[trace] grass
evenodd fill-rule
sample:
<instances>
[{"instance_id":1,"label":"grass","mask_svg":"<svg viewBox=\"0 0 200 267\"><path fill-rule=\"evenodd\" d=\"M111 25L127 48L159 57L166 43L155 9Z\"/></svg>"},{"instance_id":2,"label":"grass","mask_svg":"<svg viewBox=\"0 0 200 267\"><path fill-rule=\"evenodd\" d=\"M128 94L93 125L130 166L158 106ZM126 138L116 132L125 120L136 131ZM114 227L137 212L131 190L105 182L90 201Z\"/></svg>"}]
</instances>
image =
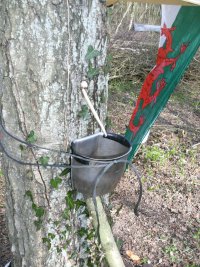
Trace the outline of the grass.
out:
<instances>
[{"instance_id":1,"label":"grass","mask_svg":"<svg viewBox=\"0 0 200 267\"><path fill-rule=\"evenodd\" d=\"M172 244L170 245L165 247L163 251L169 258L172 263L178 263L180 261L178 255L179 252L176 246L177 245Z\"/></svg>"},{"instance_id":2,"label":"grass","mask_svg":"<svg viewBox=\"0 0 200 267\"><path fill-rule=\"evenodd\" d=\"M197 240L199 243L200 241L200 227L197 232L194 233L193 238Z\"/></svg>"},{"instance_id":3,"label":"grass","mask_svg":"<svg viewBox=\"0 0 200 267\"><path fill-rule=\"evenodd\" d=\"M157 162L162 164L163 163L167 160L167 155L164 150L159 147L155 145L153 146L148 146L144 148L144 158L148 161L154 162L155 163Z\"/></svg>"},{"instance_id":4,"label":"grass","mask_svg":"<svg viewBox=\"0 0 200 267\"><path fill-rule=\"evenodd\" d=\"M147 145L147 146L143 148L144 159L153 163L158 163L161 165L165 163L169 160L174 159L172 158L178 155L179 155L180 160L182 161L184 157L184 155L183 153L180 157L180 152L178 148L174 147L166 149L164 149L156 145Z\"/></svg>"},{"instance_id":5,"label":"grass","mask_svg":"<svg viewBox=\"0 0 200 267\"><path fill-rule=\"evenodd\" d=\"M171 100L175 102L177 102L181 104L186 104L192 106L194 109L195 110L199 111L200 109L200 101L198 97L197 92L188 91L187 88L188 86L185 85L183 81L182 82L180 85L180 89L179 86L174 92L172 95Z\"/></svg>"},{"instance_id":6,"label":"grass","mask_svg":"<svg viewBox=\"0 0 200 267\"><path fill-rule=\"evenodd\" d=\"M114 79L109 81L109 90L112 94L119 93L117 94L129 93L132 98L136 98L138 95L142 86L142 81L141 81L138 79L135 78L130 80L122 79Z\"/></svg>"}]
</instances>

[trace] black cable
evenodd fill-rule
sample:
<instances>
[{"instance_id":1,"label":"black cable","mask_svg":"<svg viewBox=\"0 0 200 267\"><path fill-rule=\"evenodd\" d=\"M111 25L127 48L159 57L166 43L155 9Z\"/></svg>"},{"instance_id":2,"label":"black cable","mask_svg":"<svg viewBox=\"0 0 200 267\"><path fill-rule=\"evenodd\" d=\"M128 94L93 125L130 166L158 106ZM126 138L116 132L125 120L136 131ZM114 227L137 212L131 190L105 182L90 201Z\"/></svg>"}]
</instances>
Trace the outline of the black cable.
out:
<instances>
[{"instance_id":1,"label":"black cable","mask_svg":"<svg viewBox=\"0 0 200 267\"><path fill-rule=\"evenodd\" d=\"M6 150L2 143L3 142L0 142L0 146L7 157L21 165L30 166L43 166L44 168L44 165L40 163L34 163L21 161L21 160L14 157ZM73 165L62 163L64 164L51 163L53 164L45 164L45 167L66 168L83 168L83 165ZM104 164L95 165L92 167L99 168L105 167L109 164L104 162ZM75 155L74 155L70 153L70 155L76 158L85 159L83 160L91 161L91 159L86 159L82 157ZM91 168L91 166L89 165L84 165L84 168Z\"/></svg>"},{"instance_id":2,"label":"black cable","mask_svg":"<svg viewBox=\"0 0 200 267\"><path fill-rule=\"evenodd\" d=\"M39 163L25 162L20 160L14 157L8 152L7 151L3 145L1 141L0 143L0 146L5 155L10 159L16 162L21 165L30 166L44 166L44 165L38 162ZM45 167L49 167L62 168L67 168L65 167L71 168L71 166L67 164L63 164L65 163L61 164L45 164Z\"/></svg>"},{"instance_id":3,"label":"black cable","mask_svg":"<svg viewBox=\"0 0 200 267\"><path fill-rule=\"evenodd\" d=\"M142 197L143 189L142 185L141 176L137 170L133 163L131 164L132 172L133 170L136 175L139 183L139 195L137 203L135 205L134 212L136 216L139 216L138 210Z\"/></svg>"},{"instance_id":4,"label":"black cable","mask_svg":"<svg viewBox=\"0 0 200 267\"><path fill-rule=\"evenodd\" d=\"M27 147L39 149L45 150L62 154L68 155L69 157L73 157L78 159L82 159L82 160L90 162L92 160L89 158L85 157L74 154L66 151L54 149L46 148L41 146L35 145L37 144L32 144L12 134L8 131L6 129L3 125L1 118L0 116L0 126L7 135L13 139L27 146ZM29 163L23 162L17 159L12 156L7 152L9 158L10 158L22 165L24 165L39 166L35 163ZM103 164L106 166L107 166L108 162L105 160L98 160L98 163ZM95 167L101 167L104 165L95 165ZM51 167L52 165L53 164L48 165ZM6 152L5 148L4 149Z\"/></svg>"},{"instance_id":5,"label":"black cable","mask_svg":"<svg viewBox=\"0 0 200 267\"><path fill-rule=\"evenodd\" d=\"M93 192L93 196L92 196L97 218L98 223L97 232L99 236L99 218L97 209L96 196L96 189L98 184L100 180L112 165L117 163L124 162L129 164L130 162L131 161L123 160L115 160L108 163L108 162L105 164L93 165L93 167L100 168L105 167L102 172L98 175L95 181ZM135 216L139 216L138 212L138 208L141 201L142 197L143 188L142 187L141 176L133 164L131 164L131 167L133 171L136 175L139 183L139 197L134 209ZM0 147L7 157L21 165L28 166L34 166L38 167L39 166L43 166L44 168L44 165L38 162L37 163L25 162L15 158L8 152L7 151L3 145L1 141L0 143ZM49 164L45 164L45 167L58 168L70 168L68 169L75 168L89 168L92 166L88 165L73 165L62 163L64 164L57 164L55 163L51 164L47 163ZM74 157L78 157L70 153L69 153L69 154ZM85 160L87 160L83 157L78 156L80 158ZM91 161L91 159L86 159L89 161Z\"/></svg>"},{"instance_id":6,"label":"black cable","mask_svg":"<svg viewBox=\"0 0 200 267\"><path fill-rule=\"evenodd\" d=\"M26 145L28 147L45 150L58 153L67 155L70 157L72 157L84 160L89 162L93 161L98 162L85 157L84 157L73 154L72 153L60 150L47 148L33 144L30 143L24 140L23 140L7 131L2 122L2 118L0 116L0 126L7 135L13 139L21 143ZM130 161L120 160L108 161L104 161L98 160L99 165L93 165L93 167L100 168L105 167L101 174L97 177L95 182L93 194L93 201L95 206L96 216L97 214L98 226L99 224L99 220L96 201L96 188L100 179L113 164L120 162L126 162L128 166L129 163L130 165ZM139 183L139 195L138 200L135 206L134 211L135 215L138 216L138 208L141 201L143 188L142 187L141 176L138 172L132 162L131 167L133 171L136 175ZM38 162L37 163L27 162L17 159L11 155L10 154L5 148L2 143L3 142L0 142L0 146L7 157L21 165L30 166L44 166L44 165ZM54 163L52 164L45 164L45 167L58 168L83 168L83 166L66 164L65 163L61 164ZM90 168L90 165L84 165L84 168Z\"/></svg>"},{"instance_id":7,"label":"black cable","mask_svg":"<svg viewBox=\"0 0 200 267\"><path fill-rule=\"evenodd\" d=\"M15 140L29 147L39 149L50 151L58 153L70 154L71 153L61 150L47 148L33 144L22 139L21 139L18 137L9 132L4 126L2 122L2 120L0 117L0 126L5 133L10 137Z\"/></svg>"}]
</instances>

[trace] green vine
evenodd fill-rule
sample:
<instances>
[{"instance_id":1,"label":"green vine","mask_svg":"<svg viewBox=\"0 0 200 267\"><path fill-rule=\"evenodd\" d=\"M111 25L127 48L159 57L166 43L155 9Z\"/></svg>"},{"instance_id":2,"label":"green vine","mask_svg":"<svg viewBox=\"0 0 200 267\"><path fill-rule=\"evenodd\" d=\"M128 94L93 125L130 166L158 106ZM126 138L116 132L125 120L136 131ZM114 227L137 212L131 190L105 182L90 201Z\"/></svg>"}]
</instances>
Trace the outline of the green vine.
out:
<instances>
[{"instance_id":1,"label":"green vine","mask_svg":"<svg viewBox=\"0 0 200 267\"><path fill-rule=\"evenodd\" d=\"M29 198L32 203L32 208L35 213L36 218L38 218L34 221L34 225L36 226L36 229L37 231L41 229L44 215L45 215L45 211L43 207L39 206L36 205L33 198L32 192L29 190L27 191L26 191L25 195Z\"/></svg>"},{"instance_id":2,"label":"green vine","mask_svg":"<svg viewBox=\"0 0 200 267\"><path fill-rule=\"evenodd\" d=\"M88 63L88 67L87 76L89 80L91 80L93 79L103 71L104 75L107 75L109 72L111 67L112 55L110 54L106 57L104 66L96 68L96 63L95 61L97 57L101 55L101 52L95 49L94 48L91 44L88 48L87 53L85 58Z\"/></svg>"},{"instance_id":3,"label":"green vine","mask_svg":"<svg viewBox=\"0 0 200 267\"><path fill-rule=\"evenodd\" d=\"M83 105L82 104L81 109L78 114L78 117L83 119L84 120L90 119L89 118L90 116L88 106L87 105Z\"/></svg>"},{"instance_id":4,"label":"green vine","mask_svg":"<svg viewBox=\"0 0 200 267\"><path fill-rule=\"evenodd\" d=\"M89 80L92 80L95 76L99 75L100 69L101 68L97 68L95 63L95 59L102 54L97 50L96 51L92 45L91 45L89 46L88 47L87 53L85 57L85 58L88 63L88 67L87 76Z\"/></svg>"},{"instance_id":5,"label":"green vine","mask_svg":"<svg viewBox=\"0 0 200 267\"><path fill-rule=\"evenodd\" d=\"M92 224L92 219L90 218L86 203L77 193L75 190L69 190L63 198L64 205L58 209L58 214L55 220L49 219L47 215L50 207L42 207L36 203L33 193L29 190L27 190L24 195L30 200L32 209L34 213L35 218L33 222L37 231L41 230L46 231L46 224L51 225L45 236L42 237L42 243L46 246L48 250L55 248L58 254L62 253L64 250L69 255L69 259L73 264L73 266L80 266L98 267L103 260L104 256L95 231ZM66 176L70 173L70 168L66 168L56 176L50 179L49 183L49 187L52 190L60 190L64 181ZM48 155L38 157L37 162L41 164L43 168L46 168L50 158ZM34 143L37 139L35 132L31 131L26 140L31 143ZM19 150L23 151L29 147L24 146ZM82 220L78 220L81 216Z\"/></svg>"}]
</instances>

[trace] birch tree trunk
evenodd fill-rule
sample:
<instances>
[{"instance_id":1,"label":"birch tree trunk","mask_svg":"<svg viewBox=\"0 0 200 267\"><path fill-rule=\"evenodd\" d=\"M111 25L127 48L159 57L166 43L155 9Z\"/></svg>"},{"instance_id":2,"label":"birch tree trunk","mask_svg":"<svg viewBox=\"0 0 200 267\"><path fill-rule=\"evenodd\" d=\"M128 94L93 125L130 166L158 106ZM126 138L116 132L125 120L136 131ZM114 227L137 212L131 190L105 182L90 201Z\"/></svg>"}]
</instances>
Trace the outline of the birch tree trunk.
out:
<instances>
[{"instance_id":1,"label":"birch tree trunk","mask_svg":"<svg viewBox=\"0 0 200 267\"><path fill-rule=\"evenodd\" d=\"M106 46L107 40L105 26L105 6L98 0L33 0L2 0L0 6L0 36L1 40L0 51L1 113L5 127L11 133L23 139L27 139L45 147L67 151L72 140L99 131L98 126L88 110L80 90L80 84L82 80L89 79L89 94L103 122L106 116L107 80L104 70L106 62ZM56 168L23 166L4 156L4 171L7 189L6 197L9 232L15 267L40 267L84 266L83 259L88 252L86 242L81 235L77 236L77 228L82 230L86 223L86 216L77 214L71 207L63 222L64 212L68 212L65 198L70 186L69 180L65 177L56 185L58 189L51 187L50 182L63 170ZM68 157L62 154L46 151L27 148L9 136L1 130L1 141L5 149L14 157L24 161L35 162L47 160L58 163L67 162ZM36 232L36 226L41 229Z\"/></svg>"}]
</instances>

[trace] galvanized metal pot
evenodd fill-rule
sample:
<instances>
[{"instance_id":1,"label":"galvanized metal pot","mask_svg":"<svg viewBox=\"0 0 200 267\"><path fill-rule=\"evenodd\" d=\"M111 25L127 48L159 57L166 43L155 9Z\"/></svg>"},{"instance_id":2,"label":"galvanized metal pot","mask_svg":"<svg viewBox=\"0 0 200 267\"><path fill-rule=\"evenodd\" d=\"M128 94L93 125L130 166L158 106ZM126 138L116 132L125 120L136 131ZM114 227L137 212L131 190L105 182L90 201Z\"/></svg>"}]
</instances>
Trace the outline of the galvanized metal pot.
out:
<instances>
[{"instance_id":1,"label":"galvanized metal pot","mask_svg":"<svg viewBox=\"0 0 200 267\"><path fill-rule=\"evenodd\" d=\"M72 182L74 187L77 191L82 193L86 196L89 197L93 195L94 188L97 178L100 177L100 178L96 187L96 195L102 195L113 191L120 179L123 174L126 167L126 161L131 150L131 146L129 142L123 136L116 134L110 133L105 137L103 133L98 133L90 136L73 141L71 146L73 155L71 164L76 168L72 168ZM105 172L105 166L112 162L112 160L116 162ZM82 158L77 158L76 156L80 157Z\"/></svg>"}]
</instances>

